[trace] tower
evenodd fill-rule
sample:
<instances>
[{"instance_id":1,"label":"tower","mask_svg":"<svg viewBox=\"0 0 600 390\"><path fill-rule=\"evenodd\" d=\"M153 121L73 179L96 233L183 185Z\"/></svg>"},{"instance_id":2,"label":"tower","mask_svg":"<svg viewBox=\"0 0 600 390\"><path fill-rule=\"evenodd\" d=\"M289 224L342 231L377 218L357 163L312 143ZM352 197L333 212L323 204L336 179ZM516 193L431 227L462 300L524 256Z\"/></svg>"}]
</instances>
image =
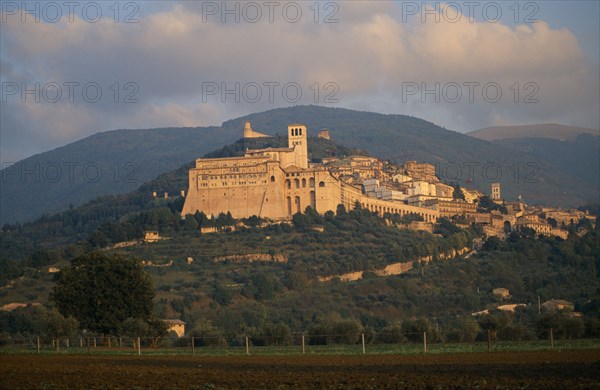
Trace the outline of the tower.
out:
<instances>
[{"instance_id":1,"label":"tower","mask_svg":"<svg viewBox=\"0 0 600 390\"><path fill-rule=\"evenodd\" d=\"M252 129L250 121L245 121L243 131L243 138L255 138L268 137L268 135L257 132Z\"/></svg>"},{"instance_id":2,"label":"tower","mask_svg":"<svg viewBox=\"0 0 600 390\"><path fill-rule=\"evenodd\" d=\"M288 126L288 147L294 149L295 161L297 166L306 169L308 168L307 136L306 126L301 124L293 124Z\"/></svg>"},{"instance_id":3,"label":"tower","mask_svg":"<svg viewBox=\"0 0 600 390\"><path fill-rule=\"evenodd\" d=\"M497 201L501 200L501 190L500 183L496 182L491 184L491 196L492 200Z\"/></svg>"},{"instance_id":4,"label":"tower","mask_svg":"<svg viewBox=\"0 0 600 390\"><path fill-rule=\"evenodd\" d=\"M250 121L246 121L244 125L243 132L243 137L246 138L252 138L252 135L253 131L251 127Z\"/></svg>"}]
</instances>

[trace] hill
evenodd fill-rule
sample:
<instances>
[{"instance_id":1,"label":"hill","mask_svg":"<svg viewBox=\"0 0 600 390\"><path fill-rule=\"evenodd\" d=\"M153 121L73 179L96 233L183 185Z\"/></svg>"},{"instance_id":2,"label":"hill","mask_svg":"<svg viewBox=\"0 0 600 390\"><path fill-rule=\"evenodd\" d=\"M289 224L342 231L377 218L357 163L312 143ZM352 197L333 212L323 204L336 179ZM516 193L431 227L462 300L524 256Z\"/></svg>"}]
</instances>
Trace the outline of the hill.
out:
<instances>
[{"instance_id":1,"label":"hill","mask_svg":"<svg viewBox=\"0 0 600 390\"><path fill-rule=\"evenodd\" d=\"M181 219L182 197L154 198L151 191L177 193L187 181L189 163L144 184L129 194L101 197L82 206L24 225L4 226L0 238L0 305L17 302L47 304L53 277L49 267L65 267L71 258L96 250L132 255L145 261L156 288L155 307L160 318L183 318L192 334L201 335L207 332L230 341L246 333L258 338L275 325L322 336L323 329L351 322L357 327L385 333L401 326L403 333L417 322L441 325L445 338L464 331L473 323L471 312L495 307L500 303L491 291L498 286L509 289L515 303L531 304L540 295L545 299L558 297L570 300L588 317L597 316L599 259L598 231L588 227L584 236L571 235L567 240L551 237L535 237L530 230L511 235L505 243L493 238L487 241L480 252L468 257L456 256L454 251L471 247L479 233L476 227L463 229L442 218L433 233L406 229L363 209L346 210L342 208L322 216L310 211L295 215L291 224L267 224L249 217L241 227L225 213L210 221L201 213ZM260 148L285 144L285 137L277 137L241 140L208 154L215 158L242 154L247 147ZM526 313L520 313L506 329L506 337L535 338L536 314L530 305ZM0 331L25 332L33 322L29 307L11 312L0 312ZM362 151L337 145L332 141L309 137L308 141L315 161L332 153L339 155L357 154ZM114 244L140 238L147 229L157 230L164 239L157 242L120 246ZM377 271L400 263L406 265L404 274L382 277ZM362 280L344 283L338 275L361 271ZM214 225L222 229L222 233L201 233L197 228Z\"/></svg>"},{"instance_id":2,"label":"hill","mask_svg":"<svg viewBox=\"0 0 600 390\"><path fill-rule=\"evenodd\" d=\"M232 142L239 138L239 131L233 131L216 127L204 128L172 128L137 130L116 130L99 133L59 148L30 157L2 170L2 185L0 189L0 224L30 221L44 214L51 214L78 206L97 197L125 193L134 190L145 182L155 178L162 173L168 172L210 151Z\"/></svg>"},{"instance_id":3,"label":"hill","mask_svg":"<svg viewBox=\"0 0 600 390\"><path fill-rule=\"evenodd\" d=\"M503 194L509 199L521 194L526 202L570 206L597 202L599 187L554 168L551 164L529 153L498 145L445 129L421 119L403 115L388 115L337 108L313 106L295 106L258 113L224 122L220 127L135 130L118 130L100 133L57 149L31 157L1 171L2 183L0 190L0 223L29 221L45 213L52 213L80 205L99 196L125 193L135 189L145 182L239 138L245 120L251 120L254 130L272 135L284 133L289 123L300 122L307 125L310 135L316 135L319 130L328 128L332 137L337 143L360 148L375 156L396 161L413 160L435 164L443 181L470 182L472 186L488 193L491 181L500 181L503 186Z\"/></svg>"},{"instance_id":4,"label":"hill","mask_svg":"<svg viewBox=\"0 0 600 390\"><path fill-rule=\"evenodd\" d=\"M567 240L550 237L534 237L530 231L512 235L505 243L490 238L479 252L466 259L460 256L442 261L439 255L448 250L470 246L475 232L461 229L443 220L433 234L400 229L362 208L322 216L308 213L295 215L293 224L244 227L232 232L200 234L194 226L175 218L174 225L165 224L158 228L165 239L159 242L109 250L151 261L146 268L153 278L156 289L155 306L161 318L180 318L187 323L188 334L203 337L223 338L230 342L242 335L250 335L257 340L274 326L283 326L296 332L305 331L310 335L323 335L342 321L353 321L356 327L381 334L407 332L416 317L430 332L439 325L444 340L463 335L475 325L473 339L479 329L470 313L509 302L528 306L514 315L498 313L482 320L498 321L499 338L514 340L536 338L536 326L545 317L538 317L535 304L539 295L544 300L558 297L575 302L575 309L584 313L586 321L596 320L598 315L600 257L597 228L580 237L573 235ZM0 291L0 305L11 302L46 302L53 278L44 267L27 269ZM15 332L13 323L26 324L32 319L23 318L18 310L13 314L0 312L0 330ZM378 276L375 271L397 261L412 264L414 269L395 276ZM320 278L350 271L365 271L362 279L354 282L324 281ZM492 290L499 287L510 289L511 299L504 302L493 295ZM578 337L597 328L577 318ZM429 263L414 262L419 256L434 254ZM67 262L59 262L56 266L63 267ZM15 331L28 332L22 328Z\"/></svg>"},{"instance_id":5,"label":"hill","mask_svg":"<svg viewBox=\"0 0 600 390\"><path fill-rule=\"evenodd\" d=\"M558 172L561 172L566 175L577 178L591 185L596 188L600 188L600 137L583 133L570 140L560 140L549 138L524 138L497 140L492 142L535 156L541 160L545 161Z\"/></svg>"},{"instance_id":6,"label":"hill","mask_svg":"<svg viewBox=\"0 0 600 390\"><path fill-rule=\"evenodd\" d=\"M526 138L565 140L573 141L581 134L586 134L594 136L600 136L600 130L588 128L584 128L572 126L568 126L559 124L548 123L548 124L519 125L517 126L500 126L488 127L468 133L467 135L480 139L489 141Z\"/></svg>"},{"instance_id":7,"label":"hill","mask_svg":"<svg viewBox=\"0 0 600 390\"><path fill-rule=\"evenodd\" d=\"M540 124L538 125L492 127L479 130L468 134L476 138L490 141L494 143L535 157L540 160L544 161L556 171L590 184L592 187L600 189L600 130L552 124Z\"/></svg>"}]
</instances>

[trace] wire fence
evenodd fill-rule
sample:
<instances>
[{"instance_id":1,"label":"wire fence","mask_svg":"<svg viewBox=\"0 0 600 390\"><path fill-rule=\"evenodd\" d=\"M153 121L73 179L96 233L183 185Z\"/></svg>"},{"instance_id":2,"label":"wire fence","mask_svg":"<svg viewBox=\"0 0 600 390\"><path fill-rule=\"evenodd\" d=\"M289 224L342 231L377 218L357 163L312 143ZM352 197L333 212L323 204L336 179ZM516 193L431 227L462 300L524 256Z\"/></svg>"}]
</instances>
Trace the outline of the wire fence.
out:
<instances>
[{"instance_id":1,"label":"wire fence","mask_svg":"<svg viewBox=\"0 0 600 390\"><path fill-rule=\"evenodd\" d=\"M534 340L499 340L492 331L483 332L474 342L448 342L437 339L435 333L420 332L402 334L402 338L390 339L392 335L384 333L374 334L359 333L353 334L292 334L283 339L266 341L263 337L240 336L228 340L219 336L197 337L125 337L103 336L51 337L0 337L0 354L91 354L158 355L287 355L328 354L332 355L353 354L404 354L523 351L582 349L600 349L600 338L556 338L554 329L548 329L547 338ZM387 337L388 341L382 342Z\"/></svg>"}]
</instances>

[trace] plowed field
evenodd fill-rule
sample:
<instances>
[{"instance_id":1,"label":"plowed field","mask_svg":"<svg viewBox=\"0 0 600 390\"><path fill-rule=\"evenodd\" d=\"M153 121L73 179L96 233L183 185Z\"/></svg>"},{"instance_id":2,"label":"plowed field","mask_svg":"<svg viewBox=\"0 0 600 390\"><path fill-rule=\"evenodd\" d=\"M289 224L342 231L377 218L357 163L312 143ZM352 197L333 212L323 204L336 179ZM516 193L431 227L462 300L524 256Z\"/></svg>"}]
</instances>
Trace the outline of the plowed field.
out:
<instances>
[{"instance_id":1,"label":"plowed field","mask_svg":"<svg viewBox=\"0 0 600 390\"><path fill-rule=\"evenodd\" d=\"M0 355L0 389L208 389L233 388L256 389L302 388L310 389L435 388L473 388L486 389L509 388L566 388L600 388L600 351L585 350L581 351L567 351L409 355L323 356L160 356Z\"/></svg>"}]
</instances>

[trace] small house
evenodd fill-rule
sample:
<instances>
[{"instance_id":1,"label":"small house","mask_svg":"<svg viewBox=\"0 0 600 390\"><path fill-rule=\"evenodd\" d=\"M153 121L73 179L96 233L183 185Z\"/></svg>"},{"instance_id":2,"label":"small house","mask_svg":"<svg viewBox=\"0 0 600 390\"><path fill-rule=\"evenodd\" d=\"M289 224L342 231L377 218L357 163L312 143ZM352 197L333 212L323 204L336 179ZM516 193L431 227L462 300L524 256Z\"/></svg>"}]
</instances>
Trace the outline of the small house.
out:
<instances>
[{"instance_id":1,"label":"small house","mask_svg":"<svg viewBox=\"0 0 600 390\"><path fill-rule=\"evenodd\" d=\"M510 295L510 293L508 289L504 288L497 288L492 291L492 292L495 297L502 299L508 298Z\"/></svg>"},{"instance_id":2,"label":"small house","mask_svg":"<svg viewBox=\"0 0 600 390\"><path fill-rule=\"evenodd\" d=\"M146 231L145 234L144 238L144 242L151 243L158 242L160 238L158 231Z\"/></svg>"},{"instance_id":3,"label":"small house","mask_svg":"<svg viewBox=\"0 0 600 390\"><path fill-rule=\"evenodd\" d=\"M574 304L570 302L565 300L552 299L543 303L542 306L545 309L549 311L566 310L570 310L571 312L574 308Z\"/></svg>"},{"instance_id":4,"label":"small house","mask_svg":"<svg viewBox=\"0 0 600 390\"><path fill-rule=\"evenodd\" d=\"M177 334L177 337L182 337L185 333L185 322L182 321L178 319L163 319L163 321L167 326L167 331L169 332L173 332Z\"/></svg>"}]
</instances>

